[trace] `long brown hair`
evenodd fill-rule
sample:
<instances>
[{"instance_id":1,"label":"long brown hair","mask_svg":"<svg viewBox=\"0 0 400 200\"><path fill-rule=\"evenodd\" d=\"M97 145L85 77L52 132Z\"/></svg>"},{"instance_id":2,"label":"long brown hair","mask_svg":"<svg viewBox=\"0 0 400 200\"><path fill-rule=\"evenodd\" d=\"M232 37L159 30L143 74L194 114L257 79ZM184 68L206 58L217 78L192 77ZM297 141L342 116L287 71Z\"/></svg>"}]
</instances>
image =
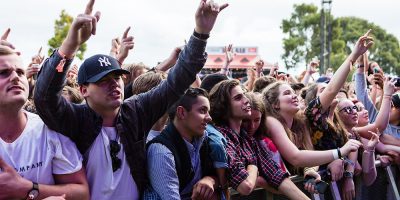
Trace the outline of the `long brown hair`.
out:
<instances>
[{"instance_id":1,"label":"long brown hair","mask_svg":"<svg viewBox=\"0 0 400 200\"><path fill-rule=\"evenodd\" d=\"M337 113L335 112L333 120L327 120L328 125L332 128L337 135L342 137L344 140L344 142L347 142L347 135L343 124L340 120ZM302 90L302 97L304 98L306 106L312 101L317 98L318 88L319 83L315 83ZM345 145L343 144L345 143L341 144L339 145Z\"/></svg>"},{"instance_id":2,"label":"long brown hair","mask_svg":"<svg viewBox=\"0 0 400 200\"><path fill-rule=\"evenodd\" d=\"M262 139L265 135L266 133L266 126L265 122L266 118L266 113L264 103L262 100L261 96L257 93L252 92L248 92L244 94L246 95L246 96L249 100L250 105L251 109L261 112L261 119L259 128L258 128L254 134L254 137L258 140Z\"/></svg>"},{"instance_id":3,"label":"long brown hair","mask_svg":"<svg viewBox=\"0 0 400 200\"><path fill-rule=\"evenodd\" d=\"M294 116L292 127L288 127L288 126L276 107L279 103L280 86L287 83L281 82L276 82L271 84L265 88L262 94L266 110L266 115L271 116L279 120L283 126L289 139L300 149L312 150L313 147L310 136L310 131L306 122L304 115L299 113ZM271 127L266 127L268 131Z\"/></svg>"}]
</instances>

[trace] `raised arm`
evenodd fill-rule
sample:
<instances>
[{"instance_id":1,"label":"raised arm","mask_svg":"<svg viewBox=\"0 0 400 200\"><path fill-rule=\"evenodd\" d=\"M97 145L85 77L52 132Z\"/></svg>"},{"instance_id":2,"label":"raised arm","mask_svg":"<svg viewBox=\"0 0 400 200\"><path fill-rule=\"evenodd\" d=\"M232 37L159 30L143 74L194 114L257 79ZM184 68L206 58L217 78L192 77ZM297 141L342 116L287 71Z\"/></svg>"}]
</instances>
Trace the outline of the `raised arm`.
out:
<instances>
[{"instance_id":1,"label":"raised arm","mask_svg":"<svg viewBox=\"0 0 400 200\"><path fill-rule=\"evenodd\" d=\"M359 64L355 74L355 88L357 99L362 102L365 107L368 111L370 118L370 122L375 120L375 119L377 115L377 111L374 104L369 96L367 86L366 74L364 69L368 68L368 61L366 61L367 57L365 53L363 55L363 60L358 60L362 62L360 63Z\"/></svg>"},{"instance_id":2,"label":"raised arm","mask_svg":"<svg viewBox=\"0 0 400 200\"><path fill-rule=\"evenodd\" d=\"M347 76L351 70L352 66L359 56L363 54L371 47L373 43L373 38L369 37L370 29L366 34L360 37L356 43L354 48L350 55L346 59L343 63L338 69L335 73L327 86L320 95L319 94L323 113L329 108L331 103L336 96L340 89L346 81Z\"/></svg>"},{"instance_id":3,"label":"raised arm","mask_svg":"<svg viewBox=\"0 0 400 200\"><path fill-rule=\"evenodd\" d=\"M195 31L183 50L179 55L178 61L168 74L167 80L163 82L153 90L146 93L141 94L136 98L130 98L124 102L129 106L138 103L142 106L141 112L145 113L150 118L142 119L145 129L150 129L153 124L166 112L167 108L171 106L185 91L195 81L197 73L201 70L205 63L207 54L205 52L206 40L213 27L217 17L221 10L222 10L228 6L228 4L224 4L220 6L210 1L206 3L206 0L201 0L195 15L196 26L195 27Z\"/></svg>"},{"instance_id":4,"label":"raised arm","mask_svg":"<svg viewBox=\"0 0 400 200\"><path fill-rule=\"evenodd\" d=\"M367 138L371 138L371 132L369 131L376 131L377 129L381 133L386 129L389 123L390 114L391 108L392 96L395 91L395 87L394 85L395 81L393 80L386 79L385 83L384 84L384 95L380 109L375 121L373 123L363 127L359 127L355 128L358 133L363 137Z\"/></svg>"},{"instance_id":5,"label":"raised arm","mask_svg":"<svg viewBox=\"0 0 400 200\"><path fill-rule=\"evenodd\" d=\"M65 82L67 73L73 58L79 47L81 45L89 39L92 34L95 34L96 30L97 22L100 16L98 11L95 15L91 15L93 8L94 0L90 0L86 7L84 14L81 14L76 17L73 22L66 38L59 49L52 54L50 58L45 61L39 74L36 84L34 100L38 113L48 127L56 131L69 136L78 134L77 128L81 122L80 117L77 111L78 106L68 103L61 95L61 91Z\"/></svg>"},{"instance_id":6,"label":"raised arm","mask_svg":"<svg viewBox=\"0 0 400 200\"><path fill-rule=\"evenodd\" d=\"M219 73L223 74L227 76L228 76L229 70L228 71L229 65L233 60L234 56L232 45L233 44L229 44L229 45L224 47L225 59L223 66L220 71Z\"/></svg>"}]
</instances>

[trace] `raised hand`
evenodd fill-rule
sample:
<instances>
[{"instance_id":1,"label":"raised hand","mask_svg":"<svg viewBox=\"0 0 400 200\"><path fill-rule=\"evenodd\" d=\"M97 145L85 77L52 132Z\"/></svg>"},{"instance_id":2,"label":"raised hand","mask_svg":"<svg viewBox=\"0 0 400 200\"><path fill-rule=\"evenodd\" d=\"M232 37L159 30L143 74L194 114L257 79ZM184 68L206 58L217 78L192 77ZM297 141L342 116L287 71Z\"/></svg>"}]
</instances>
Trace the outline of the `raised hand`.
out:
<instances>
[{"instance_id":1,"label":"raised hand","mask_svg":"<svg viewBox=\"0 0 400 200\"><path fill-rule=\"evenodd\" d=\"M7 39L11 30L9 27L3 34L0 39L0 45L7 46L13 49L15 49L15 48L12 44L7 41Z\"/></svg>"},{"instance_id":2,"label":"raised hand","mask_svg":"<svg viewBox=\"0 0 400 200\"><path fill-rule=\"evenodd\" d=\"M129 31L131 27L128 27L123 34L121 42L119 48L118 53L116 57L118 61L122 64L128 55L129 51L134 48L134 40L133 42L134 37L132 36L128 36Z\"/></svg>"},{"instance_id":3,"label":"raised hand","mask_svg":"<svg viewBox=\"0 0 400 200\"><path fill-rule=\"evenodd\" d=\"M396 81L396 79L392 78L393 79L389 79L388 76L385 80L383 88L384 95L392 96L395 92L396 91L395 89L395 85L394 85Z\"/></svg>"},{"instance_id":4,"label":"raised hand","mask_svg":"<svg viewBox=\"0 0 400 200\"><path fill-rule=\"evenodd\" d=\"M95 0L90 0L86 7L84 14L80 14L75 18L73 22L66 38L60 48L60 51L64 53L65 55L70 56L74 55L78 48L90 38L92 34L95 35L96 33L97 22L99 21L100 17L100 12L96 12L93 16L92 12Z\"/></svg>"},{"instance_id":5,"label":"raised hand","mask_svg":"<svg viewBox=\"0 0 400 200\"><path fill-rule=\"evenodd\" d=\"M263 71L264 64L264 60L260 59L258 59L255 63L256 70L257 74L257 77L261 77L260 76Z\"/></svg>"},{"instance_id":6,"label":"raised hand","mask_svg":"<svg viewBox=\"0 0 400 200\"><path fill-rule=\"evenodd\" d=\"M224 47L225 55L226 64L228 65L233 61L234 55L233 51L232 44L228 44L230 45Z\"/></svg>"},{"instance_id":7,"label":"raised hand","mask_svg":"<svg viewBox=\"0 0 400 200\"><path fill-rule=\"evenodd\" d=\"M111 44L110 56L114 57L115 59L119 53L119 50L121 42L119 38L119 37L112 39Z\"/></svg>"},{"instance_id":8,"label":"raised hand","mask_svg":"<svg viewBox=\"0 0 400 200\"><path fill-rule=\"evenodd\" d=\"M309 64L307 68L307 72L311 74L313 74L318 71L316 70L319 65L319 60L312 60Z\"/></svg>"},{"instance_id":9,"label":"raised hand","mask_svg":"<svg viewBox=\"0 0 400 200\"><path fill-rule=\"evenodd\" d=\"M41 56L42 48L41 46L40 49L38 51L37 55L33 56L32 59L32 64L41 64L43 62L44 58L44 57L42 54Z\"/></svg>"},{"instance_id":10,"label":"raised hand","mask_svg":"<svg viewBox=\"0 0 400 200\"><path fill-rule=\"evenodd\" d=\"M276 71L277 72L279 70L279 66L277 61L276 63L273 63L275 64L271 67L269 75L270 76L277 78L276 74L277 75Z\"/></svg>"},{"instance_id":11,"label":"raised hand","mask_svg":"<svg viewBox=\"0 0 400 200\"><path fill-rule=\"evenodd\" d=\"M369 36L371 29L364 34L364 35L359 38L354 47L352 52L353 58L352 60L355 61L363 54L372 46L374 42L373 43L373 38Z\"/></svg>"},{"instance_id":12,"label":"raised hand","mask_svg":"<svg viewBox=\"0 0 400 200\"><path fill-rule=\"evenodd\" d=\"M195 15L196 26L195 29L196 32L202 34L209 34L211 31L214 25L219 12L226 8L228 5L227 3L220 5L219 5L215 3L211 0L207 2L206 1L208 0L201 0L198 8Z\"/></svg>"}]
</instances>

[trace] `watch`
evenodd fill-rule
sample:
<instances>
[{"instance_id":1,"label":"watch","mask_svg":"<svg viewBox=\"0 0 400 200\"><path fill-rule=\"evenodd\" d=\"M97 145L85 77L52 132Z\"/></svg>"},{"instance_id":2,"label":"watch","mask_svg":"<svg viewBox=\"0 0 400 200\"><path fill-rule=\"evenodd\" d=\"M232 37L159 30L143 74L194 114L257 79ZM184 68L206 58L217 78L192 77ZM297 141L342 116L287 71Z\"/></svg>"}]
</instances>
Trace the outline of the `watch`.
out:
<instances>
[{"instance_id":1,"label":"watch","mask_svg":"<svg viewBox=\"0 0 400 200\"><path fill-rule=\"evenodd\" d=\"M354 173L353 172L345 171L343 175L345 178L353 178Z\"/></svg>"},{"instance_id":2,"label":"watch","mask_svg":"<svg viewBox=\"0 0 400 200\"><path fill-rule=\"evenodd\" d=\"M28 193L28 198L26 199L32 200L37 199L37 198L39 195L39 187L38 183L34 182L31 183L33 183L33 187L32 188Z\"/></svg>"},{"instance_id":3,"label":"watch","mask_svg":"<svg viewBox=\"0 0 400 200\"><path fill-rule=\"evenodd\" d=\"M209 38L210 34L203 34L199 33L194 30L193 32L193 36L197 37L199 39L203 40L207 40Z\"/></svg>"}]
</instances>

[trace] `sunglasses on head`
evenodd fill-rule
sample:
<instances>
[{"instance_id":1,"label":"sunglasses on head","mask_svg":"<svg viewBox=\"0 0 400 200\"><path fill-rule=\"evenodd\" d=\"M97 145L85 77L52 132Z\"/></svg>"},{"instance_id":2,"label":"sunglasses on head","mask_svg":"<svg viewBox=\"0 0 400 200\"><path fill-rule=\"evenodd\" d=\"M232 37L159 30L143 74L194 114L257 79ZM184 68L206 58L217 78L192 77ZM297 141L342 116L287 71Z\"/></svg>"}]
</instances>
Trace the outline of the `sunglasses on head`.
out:
<instances>
[{"instance_id":1,"label":"sunglasses on head","mask_svg":"<svg viewBox=\"0 0 400 200\"><path fill-rule=\"evenodd\" d=\"M345 107L339 110L339 112L345 111L347 114L353 114L354 112L358 112L359 110L357 106L348 106L346 107Z\"/></svg>"},{"instance_id":2,"label":"sunglasses on head","mask_svg":"<svg viewBox=\"0 0 400 200\"><path fill-rule=\"evenodd\" d=\"M117 155L121 149L121 145L115 140L110 140L110 152L112 163L113 172L114 172L120 168L122 163L121 159L117 157Z\"/></svg>"}]
</instances>

